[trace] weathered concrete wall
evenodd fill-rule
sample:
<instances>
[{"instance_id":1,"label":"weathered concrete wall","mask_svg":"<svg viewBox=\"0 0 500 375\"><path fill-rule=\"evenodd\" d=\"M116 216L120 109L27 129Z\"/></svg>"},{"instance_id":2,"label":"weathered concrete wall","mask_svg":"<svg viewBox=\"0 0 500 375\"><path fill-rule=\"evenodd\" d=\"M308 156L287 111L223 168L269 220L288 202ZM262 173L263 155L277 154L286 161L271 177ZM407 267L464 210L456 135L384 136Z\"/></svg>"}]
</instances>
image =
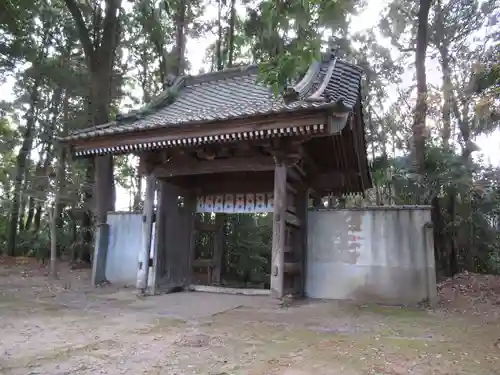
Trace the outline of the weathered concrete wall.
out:
<instances>
[{"instance_id":1,"label":"weathered concrete wall","mask_svg":"<svg viewBox=\"0 0 500 375\"><path fill-rule=\"evenodd\" d=\"M308 247L306 263L306 295L313 298L338 299L345 299L368 302L399 304L415 304L428 299L431 303L435 303L436 291L435 269L432 230L428 225L431 221L430 207L424 206L412 207L378 207L356 210L316 210L308 212Z\"/></svg>"},{"instance_id":2,"label":"weathered concrete wall","mask_svg":"<svg viewBox=\"0 0 500 375\"><path fill-rule=\"evenodd\" d=\"M115 284L126 284L135 285L137 280L137 274L139 254L142 244L142 238L143 234L142 227L142 214L130 212L109 212L107 218L107 223L109 226L109 244L106 262L106 279ZM148 285L151 286L152 280L151 274L152 268L150 267ZM153 229L152 243L154 244L155 230L154 224Z\"/></svg>"}]
</instances>

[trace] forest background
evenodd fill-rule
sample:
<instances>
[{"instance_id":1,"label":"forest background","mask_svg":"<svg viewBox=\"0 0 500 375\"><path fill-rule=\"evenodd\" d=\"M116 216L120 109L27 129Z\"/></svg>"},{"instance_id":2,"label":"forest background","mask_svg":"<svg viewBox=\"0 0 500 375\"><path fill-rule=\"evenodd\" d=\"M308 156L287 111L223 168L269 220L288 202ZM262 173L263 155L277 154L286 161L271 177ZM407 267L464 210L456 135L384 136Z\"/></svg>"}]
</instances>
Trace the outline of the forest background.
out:
<instances>
[{"instance_id":1,"label":"forest background","mask_svg":"<svg viewBox=\"0 0 500 375\"><path fill-rule=\"evenodd\" d=\"M243 64L261 63L263 80L279 92L322 52L334 47L339 56L364 68L363 95L368 148L374 186L364 197L339 197L324 203L339 207L373 205L432 204L438 275L449 276L462 271L500 273L500 179L499 136L500 51L499 0L389 0L373 2L358 0L257 0L1 0L0 5L0 205L0 251L9 256L47 256L53 237L57 254L90 263L94 223L106 210L141 210L143 195L143 181L137 170L136 157L98 157L94 163L73 159L61 150L54 138L75 130L109 121L118 113L141 107L165 89L169 76L218 70ZM227 215L225 222L225 266L228 274L247 275L267 269L270 237L269 217L253 215ZM199 239L198 252L207 252L208 241Z\"/></svg>"}]
</instances>

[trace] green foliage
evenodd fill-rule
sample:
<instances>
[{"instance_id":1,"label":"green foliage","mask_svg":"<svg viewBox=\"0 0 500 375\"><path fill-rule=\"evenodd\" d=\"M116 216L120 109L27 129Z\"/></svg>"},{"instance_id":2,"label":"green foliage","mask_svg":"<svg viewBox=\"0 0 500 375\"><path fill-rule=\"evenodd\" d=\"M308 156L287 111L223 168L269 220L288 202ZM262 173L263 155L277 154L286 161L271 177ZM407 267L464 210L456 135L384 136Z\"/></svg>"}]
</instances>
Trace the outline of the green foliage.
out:
<instances>
[{"instance_id":1,"label":"green foliage","mask_svg":"<svg viewBox=\"0 0 500 375\"><path fill-rule=\"evenodd\" d=\"M225 230L225 244L226 258L225 271L228 278L244 280L247 282L260 283L268 283L270 272L272 229L272 215L259 215L237 214L229 216Z\"/></svg>"},{"instance_id":2,"label":"green foliage","mask_svg":"<svg viewBox=\"0 0 500 375\"><path fill-rule=\"evenodd\" d=\"M263 83L265 83L271 87L275 96L277 97L283 93L285 89L293 82L295 77L297 77L307 69L315 57L315 52L309 50L297 56L289 52L284 52L274 59L263 63L259 65L260 73L260 78Z\"/></svg>"},{"instance_id":3,"label":"green foliage","mask_svg":"<svg viewBox=\"0 0 500 375\"><path fill-rule=\"evenodd\" d=\"M325 41L323 36L326 30L341 35L345 33L347 28L347 16L354 11L357 2L350 0L316 0L294 1L285 3L274 0L264 0L256 10L250 10L246 28L247 35L255 41L252 51L257 61L262 62L261 73L261 80L270 86L276 96L280 93L307 68L314 59L318 59Z\"/></svg>"},{"instance_id":4,"label":"green foliage","mask_svg":"<svg viewBox=\"0 0 500 375\"><path fill-rule=\"evenodd\" d=\"M223 251L222 282L228 284L243 283L249 286L257 284L269 284L271 254L272 232L272 215L264 214L231 214L224 217L224 232ZM209 259L213 258L214 240L214 233L200 232L197 237L196 248L196 258ZM213 222L213 214L200 214L204 222Z\"/></svg>"},{"instance_id":5,"label":"green foliage","mask_svg":"<svg viewBox=\"0 0 500 375\"><path fill-rule=\"evenodd\" d=\"M499 248L495 248L490 252L488 262L488 266L492 273L494 273L500 275L500 250ZM497 239L497 243L500 243L500 239Z\"/></svg>"}]
</instances>

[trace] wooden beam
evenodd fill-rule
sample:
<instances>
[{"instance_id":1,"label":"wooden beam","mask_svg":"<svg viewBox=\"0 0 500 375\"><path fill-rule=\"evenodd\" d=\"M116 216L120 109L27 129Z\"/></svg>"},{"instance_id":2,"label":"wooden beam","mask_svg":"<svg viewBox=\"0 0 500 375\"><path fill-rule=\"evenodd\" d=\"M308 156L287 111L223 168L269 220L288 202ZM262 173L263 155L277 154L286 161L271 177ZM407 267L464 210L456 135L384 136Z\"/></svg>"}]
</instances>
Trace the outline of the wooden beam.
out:
<instances>
[{"instance_id":1,"label":"wooden beam","mask_svg":"<svg viewBox=\"0 0 500 375\"><path fill-rule=\"evenodd\" d=\"M143 215L143 239L138 267L137 280L137 288L141 293L145 292L148 286L149 265L153 223L153 214L156 180L153 175L148 175L146 182L146 192Z\"/></svg>"},{"instance_id":2,"label":"wooden beam","mask_svg":"<svg viewBox=\"0 0 500 375\"><path fill-rule=\"evenodd\" d=\"M328 190L331 188L337 188L345 185L349 180L354 182L356 178L359 178L359 172L350 170L348 171L334 171L326 172L318 174L311 178L310 183L310 187L317 190Z\"/></svg>"},{"instance_id":3,"label":"wooden beam","mask_svg":"<svg viewBox=\"0 0 500 375\"><path fill-rule=\"evenodd\" d=\"M218 173L239 172L248 172L269 171L274 169L274 162L271 157L261 156L260 157L242 158L230 158L224 159L206 160L195 162L186 161L176 162L173 160L166 165L157 166L154 170L153 174L159 178L166 178L178 176L183 176Z\"/></svg>"},{"instance_id":4,"label":"wooden beam","mask_svg":"<svg viewBox=\"0 0 500 375\"><path fill-rule=\"evenodd\" d=\"M284 295L284 268L286 229L286 220L287 194L286 189L287 171L287 167L282 161L278 161L275 167L274 180L274 200L273 227L271 271L271 277L270 284L272 297L281 299Z\"/></svg>"},{"instance_id":5,"label":"wooden beam","mask_svg":"<svg viewBox=\"0 0 500 375\"><path fill-rule=\"evenodd\" d=\"M260 172L238 172L182 176L178 176L165 179L171 183L184 189L190 189L196 195L238 194L250 193L267 193L272 192L274 187L273 181L274 171L262 171Z\"/></svg>"}]
</instances>

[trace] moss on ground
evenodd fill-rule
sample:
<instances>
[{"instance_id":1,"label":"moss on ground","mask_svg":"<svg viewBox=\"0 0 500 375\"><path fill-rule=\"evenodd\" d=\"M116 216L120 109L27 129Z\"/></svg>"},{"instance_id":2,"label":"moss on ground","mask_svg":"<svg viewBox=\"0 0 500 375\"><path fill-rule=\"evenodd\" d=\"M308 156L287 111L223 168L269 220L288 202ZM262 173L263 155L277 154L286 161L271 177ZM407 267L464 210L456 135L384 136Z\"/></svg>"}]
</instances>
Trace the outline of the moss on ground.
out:
<instances>
[{"instance_id":1,"label":"moss on ground","mask_svg":"<svg viewBox=\"0 0 500 375\"><path fill-rule=\"evenodd\" d=\"M303 327L259 322L244 322L233 324L238 314L231 314L231 318L220 317L205 328L219 335L229 329L232 333L229 344L243 352L250 351L256 360L234 373L258 373L282 373L280 369L287 368L296 368L313 373L334 373L332 368L342 369L338 374L405 374L411 370L415 374L457 375L462 374L490 375L498 371L500 352L493 347L493 337L500 333L500 326L492 332L485 326L464 325L464 321L437 317L424 310L397 308L374 305L359 307L360 315L372 314L377 316L373 325L383 327L369 332L352 332L348 333L328 332L317 332Z\"/></svg>"}]
</instances>

